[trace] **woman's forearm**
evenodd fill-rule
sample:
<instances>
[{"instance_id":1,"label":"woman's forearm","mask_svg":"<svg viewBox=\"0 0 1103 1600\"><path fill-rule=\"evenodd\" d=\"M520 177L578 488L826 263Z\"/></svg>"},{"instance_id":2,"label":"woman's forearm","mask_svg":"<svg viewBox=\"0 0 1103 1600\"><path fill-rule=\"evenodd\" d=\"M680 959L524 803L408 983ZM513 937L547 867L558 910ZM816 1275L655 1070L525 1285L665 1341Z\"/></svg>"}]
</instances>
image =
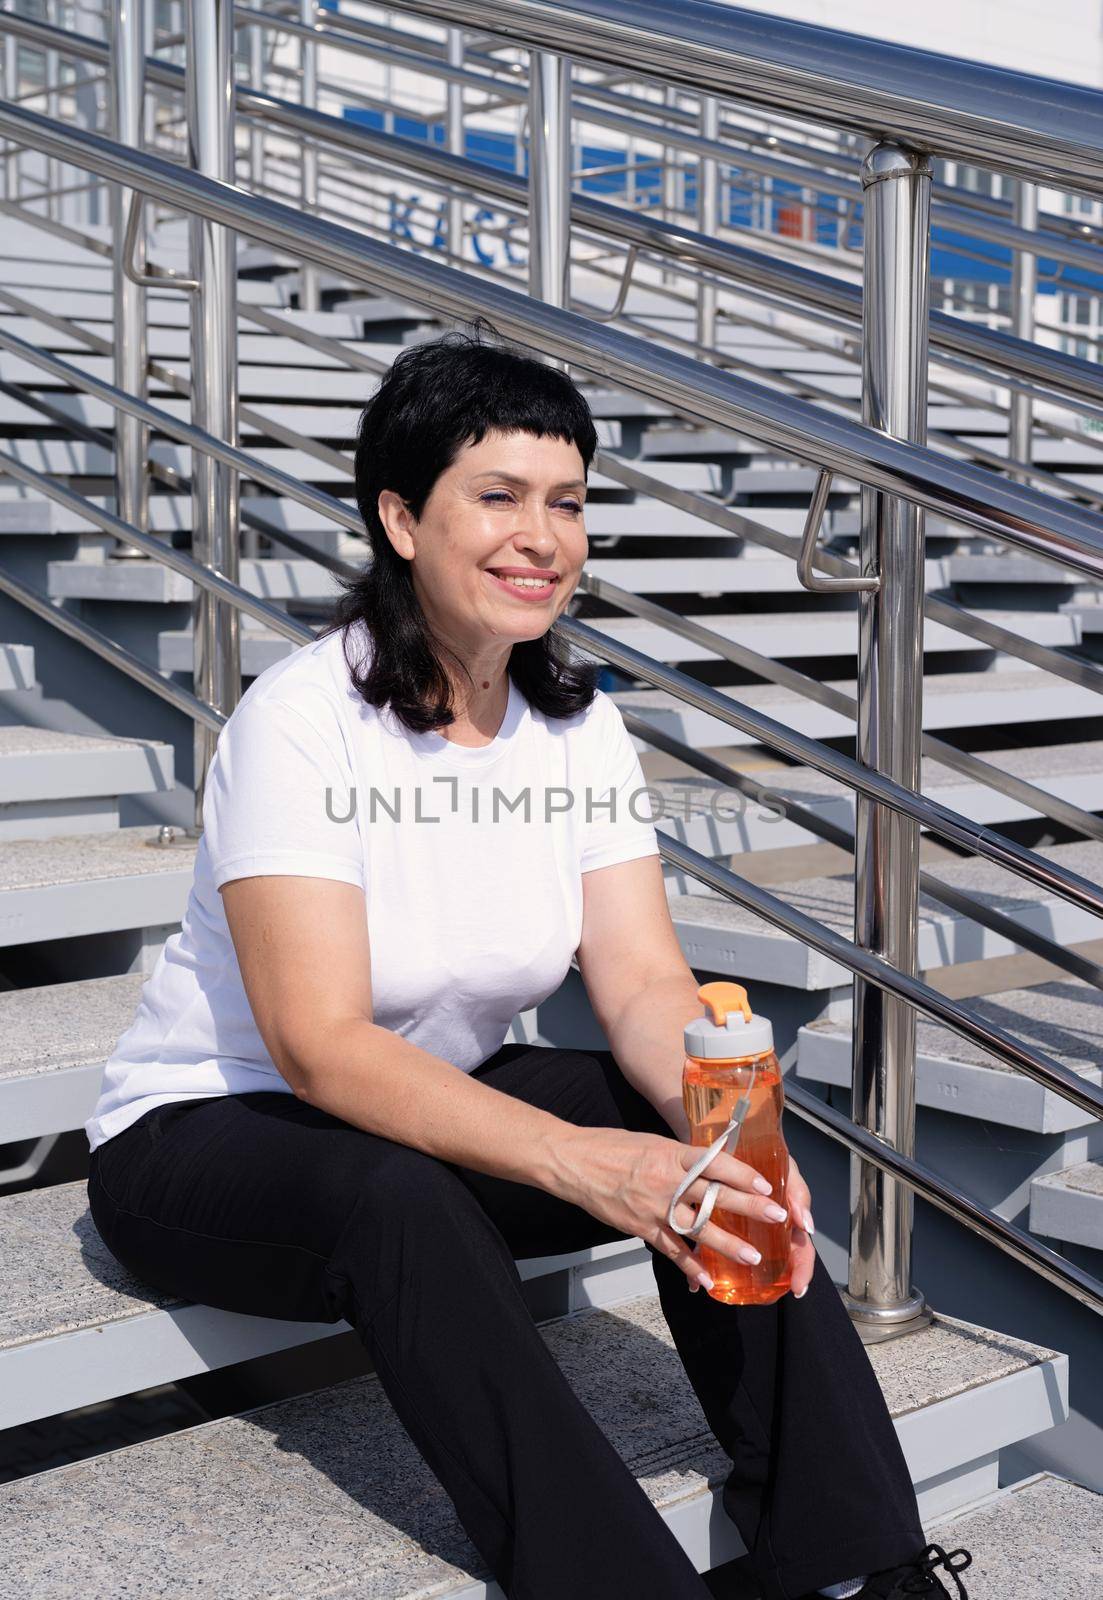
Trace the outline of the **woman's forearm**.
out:
<instances>
[{"instance_id":1,"label":"woman's forearm","mask_svg":"<svg viewBox=\"0 0 1103 1600\"><path fill-rule=\"evenodd\" d=\"M683 1109L682 1082L685 1057L683 1031L686 1023L702 1014L702 1004L697 995L698 979L689 971L685 976L679 975L651 983L623 1008L608 1033L610 1047L625 1078L660 1112L677 1138L690 1143L690 1128Z\"/></svg>"},{"instance_id":2,"label":"woman's forearm","mask_svg":"<svg viewBox=\"0 0 1103 1600\"><path fill-rule=\"evenodd\" d=\"M444 1059L367 1020L351 1019L331 1026L295 1055L295 1070L285 1074L302 1099L358 1127L452 1163L559 1194L565 1194L567 1171L556 1158L574 1132L574 1125L477 1080Z\"/></svg>"}]
</instances>

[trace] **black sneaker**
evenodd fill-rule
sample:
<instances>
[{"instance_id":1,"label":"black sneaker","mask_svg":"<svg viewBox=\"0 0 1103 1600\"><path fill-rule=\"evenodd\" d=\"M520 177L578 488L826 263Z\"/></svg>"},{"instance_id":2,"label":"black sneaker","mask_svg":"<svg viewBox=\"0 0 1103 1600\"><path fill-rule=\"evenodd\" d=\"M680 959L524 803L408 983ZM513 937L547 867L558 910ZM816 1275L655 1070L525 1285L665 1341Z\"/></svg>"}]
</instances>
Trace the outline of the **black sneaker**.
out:
<instances>
[{"instance_id":1,"label":"black sneaker","mask_svg":"<svg viewBox=\"0 0 1103 1600\"><path fill-rule=\"evenodd\" d=\"M967 1592L957 1574L971 1565L972 1555L963 1548L948 1552L938 1544L928 1544L910 1562L870 1575L853 1600L904 1600L913 1596L941 1596L948 1600L968 1600ZM953 1595L935 1572L939 1567L955 1586Z\"/></svg>"}]
</instances>

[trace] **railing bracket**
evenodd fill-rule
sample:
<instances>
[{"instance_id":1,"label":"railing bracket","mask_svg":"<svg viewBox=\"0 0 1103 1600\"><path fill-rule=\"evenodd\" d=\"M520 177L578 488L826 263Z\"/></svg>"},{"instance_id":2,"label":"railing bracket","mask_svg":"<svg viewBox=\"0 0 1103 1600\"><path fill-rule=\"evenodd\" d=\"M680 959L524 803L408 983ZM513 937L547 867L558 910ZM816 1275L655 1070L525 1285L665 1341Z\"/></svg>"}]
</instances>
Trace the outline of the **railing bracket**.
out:
<instances>
[{"instance_id":1,"label":"railing bracket","mask_svg":"<svg viewBox=\"0 0 1103 1600\"><path fill-rule=\"evenodd\" d=\"M145 271L139 270L136 260L141 215L145 197L138 190L131 192L122 252L122 267L124 275L132 282L141 287L169 287L185 292L197 292L200 286L197 280L186 278L167 268L158 267L147 264Z\"/></svg>"},{"instance_id":2,"label":"railing bracket","mask_svg":"<svg viewBox=\"0 0 1103 1600\"><path fill-rule=\"evenodd\" d=\"M821 467L806 519L797 566L799 582L807 591L818 593L832 593L862 591L877 591L880 587L880 579L876 576L823 576L813 571L813 563L817 548L819 535L834 474L833 469Z\"/></svg>"}]
</instances>

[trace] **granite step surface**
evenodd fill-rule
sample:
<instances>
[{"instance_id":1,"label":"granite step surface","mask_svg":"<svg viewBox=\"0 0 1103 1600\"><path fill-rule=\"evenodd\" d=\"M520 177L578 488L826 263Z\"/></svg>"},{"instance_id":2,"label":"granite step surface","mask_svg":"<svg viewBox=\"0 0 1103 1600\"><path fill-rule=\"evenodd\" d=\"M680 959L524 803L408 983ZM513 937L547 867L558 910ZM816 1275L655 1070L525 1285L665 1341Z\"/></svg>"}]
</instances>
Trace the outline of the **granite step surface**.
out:
<instances>
[{"instance_id":1,"label":"granite step surface","mask_svg":"<svg viewBox=\"0 0 1103 1600\"><path fill-rule=\"evenodd\" d=\"M657 826L705 855L718 859L806 844L818 837L782 814L781 803L787 800L828 823L855 832L855 792L829 776L806 767L766 767L752 774L766 792L760 801L745 796L733 786L690 771L676 776L648 779ZM983 759L999 771L1023 779L1059 799L1089 810L1103 805L1103 740L985 752ZM952 769L929 757L922 762L921 792L979 824L1000 826L1041 815L1039 809ZM697 882L668 862L663 870L682 892L694 893ZM650 761L644 756L645 776Z\"/></svg>"},{"instance_id":2,"label":"granite step surface","mask_svg":"<svg viewBox=\"0 0 1103 1600\"><path fill-rule=\"evenodd\" d=\"M86 1179L0 1196L0 1378L0 1431L269 1353L349 1332L347 1322L304 1322L238 1314L181 1300L135 1278L105 1247L89 1212ZM517 1260L522 1281L570 1271L572 1280L592 1279L592 1293L575 1285L571 1305L605 1303L605 1273L620 1282L652 1281L645 1253L638 1240L628 1239L573 1252Z\"/></svg>"},{"instance_id":3,"label":"granite step surface","mask_svg":"<svg viewBox=\"0 0 1103 1600\"><path fill-rule=\"evenodd\" d=\"M1024 723L1101 718L1101 702L1099 694L1038 670L1016 669L980 672L939 673L924 678L923 727L928 730L1019 725ZM630 711L696 749L761 743L757 737L687 704L671 691L644 688L613 691L612 697L623 711ZM717 686L736 700L798 732L819 739L855 737L855 720L775 684ZM854 698L857 690L855 679L827 680L828 685ZM637 750L648 749L646 741L633 736Z\"/></svg>"},{"instance_id":4,"label":"granite step surface","mask_svg":"<svg viewBox=\"0 0 1103 1600\"><path fill-rule=\"evenodd\" d=\"M1096 1119L1058 1094L1009 1067L978 1044L921 1015L917 1020L916 1105L1045 1134L1059 1134L1095 1125ZM967 1005L983 1018L1018 1037L1027 1046L1043 1052L1095 1085L1103 1084L1103 993L1089 984L1069 976L1032 987L971 998ZM851 1084L851 1026L849 1021L822 1019L804 1025L798 1032L797 1076L842 1087ZM1058 1184L1067 1175L1060 1173L1033 1180L1040 1185ZM1051 1232L1036 1226L1032 1209L1030 1231ZM1103 1193L1097 1203L1103 1210Z\"/></svg>"},{"instance_id":5,"label":"granite step surface","mask_svg":"<svg viewBox=\"0 0 1103 1600\"><path fill-rule=\"evenodd\" d=\"M693 967L804 989L824 989L850 983L848 970L730 899L700 884L695 893L672 892L668 883L668 902L685 956ZM1024 881L1004 868L979 857L927 867L931 876L1057 943L1069 944L1103 937L1103 920L1057 897L1039 885ZM1012 954L1018 947L1006 938L920 894L918 962L920 970ZM854 925L854 875L821 876L778 885L771 890L781 900L850 940ZM1103 882L1103 841L1079 841L1041 849L1036 854L1096 883Z\"/></svg>"},{"instance_id":6,"label":"granite step surface","mask_svg":"<svg viewBox=\"0 0 1103 1600\"><path fill-rule=\"evenodd\" d=\"M21 724L0 725L0 794L5 799L0 815L0 840L94 831L118 826L118 797L126 794L169 793L174 787L174 748L166 742L146 739L69 733Z\"/></svg>"},{"instance_id":7,"label":"granite step surface","mask_svg":"<svg viewBox=\"0 0 1103 1600\"><path fill-rule=\"evenodd\" d=\"M117 1041L132 1020L146 977L134 972L0 992L0 1139L9 1142L81 1128L91 1114L101 1088L103 1067Z\"/></svg>"},{"instance_id":8,"label":"granite step surface","mask_svg":"<svg viewBox=\"0 0 1103 1600\"><path fill-rule=\"evenodd\" d=\"M0 856L0 946L110 931L158 927L180 922L192 881L197 842L176 830L177 842L167 847L157 846L161 825L143 824L94 833L9 841Z\"/></svg>"},{"instance_id":9,"label":"granite step surface","mask_svg":"<svg viewBox=\"0 0 1103 1600\"><path fill-rule=\"evenodd\" d=\"M858 648L858 611L836 612L787 612L690 614L687 619L771 659L855 655ZM682 637L660 624L641 617L592 618L587 624L613 640L667 663L720 661L716 651L695 640ZM1079 629L1073 616L1055 611L983 611L973 613L980 619L1043 646L1075 646L1079 641ZM924 655L952 652L990 652L990 647L962 632L928 620L923 633Z\"/></svg>"},{"instance_id":10,"label":"granite step surface","mask_svg":"<svg viewBox=\"0 0 1103 1600\"><path fill-rule=\"evenodd\" d=\"M949 1550L964 1546L973 1556L972 1564L962 1575L970 1600L1096 1600L1103 1591L1103 1496L1087 1488L1045 1472L1000 1492L949 1519L926 1526L927 1537Z\"/></svg>"},{"instance_id":11,"label":"granite step surface","mask_svg":"<svg viewBox=\"0 0 1103 1600\"><path fill-rule=\"evenodd\" d=\"M0 1485L0 1536L5 1550L0 1600L71 1600L94 1592L100 1600L177 1595L200 1582L203 1591L248 1600L284 1595L414 1600L497 1595L447 1496L405 1433L375 1376L358 1378ZM743 1549L732 1525L718 1515L714 1497L731 1466L707 1426L675 1350L655 1294L543 1324L540 1333L571 1385L701 1569L730 1558ZM1063 1356L950 1318L939 1318L922 1333L871 1348L870 1356L914 1473L933 1461L931 1419L941 1412L939 1434L948 1438L947 1420L982 1405L988 1420L969 1448L1003 1438L1016 1427L1005 1402L996 1421L987 1397L1027 1383L1037 1392L1062 1371Z\"/></svg>"},{"instance_id":12,"label":"granite step surface","mask_svg":"<svg viewBox=\"0 0 1103 1600\"><path fill-rule=\"evenodd\" d=\"M857 614L839 613L814 617L799 613L701 615L689 618L769 659L856 655L858 645ZM656 623L635 617L607 618L589 618L588 625L611 640L668 663L714 662L720 659L715 651L691 639L685 639ZM1078 630L1073 618L1056 613L989 613L980 613L986 619L1029 635L1035 642L1052 646L1077 644ZM296 647L272 629L242 625L242 673L254 677ZM163 672L189 671L192 663L192 630L186 628L163 630L158 635L158 665ZM964 634L933 623L925 630L925 653L970 652L983 655L989 648ZM325 601L331 602L337 591L332 585Z\"/></svg>"},{"instance_id":13,"label":"granite step surface","mask_svg":"<svg viewBox=\"0 0 1103 1600\"><path fill-rule=\"evenodd\" d=\"M1086 1161L1034 1179L1030 1191L1030 1231L1069 1243L1103 1251L1103 1159ZM1097 1050L1103 1055L1103 1046L1097 1045Z\"/></svg>"}]
</instances>

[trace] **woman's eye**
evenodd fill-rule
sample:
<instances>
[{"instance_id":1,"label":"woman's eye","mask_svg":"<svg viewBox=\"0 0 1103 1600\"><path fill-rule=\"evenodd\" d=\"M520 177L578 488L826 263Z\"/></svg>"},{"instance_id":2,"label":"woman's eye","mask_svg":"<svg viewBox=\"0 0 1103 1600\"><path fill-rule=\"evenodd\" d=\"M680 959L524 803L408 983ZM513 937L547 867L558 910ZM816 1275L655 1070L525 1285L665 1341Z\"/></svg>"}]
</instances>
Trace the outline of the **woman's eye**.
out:
<instances>
[{"instance_id":1,"label":"woman's eye","mask_svg":"<svg viewBox=\"0 0 1103 1600\"><path fill-rule=\"evenodd\" d=\"M489 503L499 503L511 501L512 497L507 491L489 491L480 495L480 500ZM556 503L576 516L581 516L583 508L577 501L566 500Z\"/></svg>"}]
</instances>

